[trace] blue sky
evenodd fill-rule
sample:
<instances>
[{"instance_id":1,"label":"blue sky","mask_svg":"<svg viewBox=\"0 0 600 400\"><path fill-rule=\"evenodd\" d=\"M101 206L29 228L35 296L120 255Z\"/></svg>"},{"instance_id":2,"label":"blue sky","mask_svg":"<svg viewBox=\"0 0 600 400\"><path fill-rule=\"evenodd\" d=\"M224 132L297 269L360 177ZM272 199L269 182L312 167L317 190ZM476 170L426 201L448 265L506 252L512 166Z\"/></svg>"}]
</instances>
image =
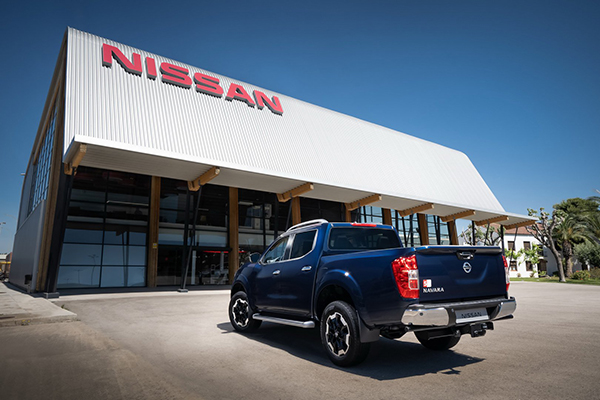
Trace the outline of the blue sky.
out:
<instances>
[{"instance_id":1,"label":"blue sky","mask_svg":"<svg viewBox=\"0 0 600 400\"><path fill-rule=\"evenodd\" d=\"M4 5L0 20L3 54L0 100L1 185L0 208L0 252L11 251L22 185L22 181L65 29L69 26L247 82L459 150L467 154L507 212L526 214L528 208L550 207L565 198L593 196L600 187L600 73L600 2L591 1L446 1L231 1L189 2L87 2L83 1L11 2Z\"/></svg>"}]
</instances>

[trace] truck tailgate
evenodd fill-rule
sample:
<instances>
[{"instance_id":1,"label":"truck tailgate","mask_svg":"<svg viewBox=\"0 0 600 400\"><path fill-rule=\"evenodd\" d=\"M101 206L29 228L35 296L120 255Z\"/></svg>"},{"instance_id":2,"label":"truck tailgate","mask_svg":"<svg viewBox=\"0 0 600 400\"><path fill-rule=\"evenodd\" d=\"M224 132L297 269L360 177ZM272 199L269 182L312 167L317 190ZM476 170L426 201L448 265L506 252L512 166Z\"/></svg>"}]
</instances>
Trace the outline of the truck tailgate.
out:
<instances>
[{"instance_id":1,"label":"truck tailgate","mask_svg":"<svg viewBox=\"0 0 600 400\"><path fill-rule=\"evenodd\" d=\"M415 248L420 282L420 302L455 301L502 296L506 296L506 278L503 260L501 256L502 252L499 247L445 246L426 246L426 247Z\"/></svg>"}]
</instances>

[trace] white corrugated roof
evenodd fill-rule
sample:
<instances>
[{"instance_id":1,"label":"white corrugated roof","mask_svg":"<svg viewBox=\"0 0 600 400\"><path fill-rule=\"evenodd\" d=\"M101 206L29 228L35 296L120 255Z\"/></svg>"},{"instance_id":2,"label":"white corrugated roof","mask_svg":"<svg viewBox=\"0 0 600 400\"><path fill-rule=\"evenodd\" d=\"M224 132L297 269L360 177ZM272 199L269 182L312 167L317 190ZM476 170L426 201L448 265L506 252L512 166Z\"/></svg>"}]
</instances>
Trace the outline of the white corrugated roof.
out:
<instances>
[{"instance_id":1,"label":"white corrugated roof","mask_svg":"<svg viewBox=\"0 0 600 400\"><path fill-rule=\"evenodd\" d=\"M478 214L469 218L478 221L502 215L511 217L505 224L526 221L528 217L506 213L466 155L458 151L252 85L83 32L69 28L66 79L65 160L69 158L73 143L85 143L89 146L81 165L187 180L192 180L213 166L221 167L221 174L210 183L282 193L306 182L314 183L314 190L302 196L344 202L352 202L373 194L382 194L382 200L372 205L401 210L427 203L436 204L427 214L447 215L474 209ZM239 100L229 101L202 93L162 82L160 70L156 79L146 77L147 65L142 76L129 73L114 59L110 68L102 65L102 44L114 45L131 61L133 52L156 60L157 71L161 63L166 62L188 69L191 75L197 72L218 78L226 93L231 82L242 86L251 94L255 89L280 99L284 114L278 116L266 107L262 111Z\"/></svg>"}]
</instances>

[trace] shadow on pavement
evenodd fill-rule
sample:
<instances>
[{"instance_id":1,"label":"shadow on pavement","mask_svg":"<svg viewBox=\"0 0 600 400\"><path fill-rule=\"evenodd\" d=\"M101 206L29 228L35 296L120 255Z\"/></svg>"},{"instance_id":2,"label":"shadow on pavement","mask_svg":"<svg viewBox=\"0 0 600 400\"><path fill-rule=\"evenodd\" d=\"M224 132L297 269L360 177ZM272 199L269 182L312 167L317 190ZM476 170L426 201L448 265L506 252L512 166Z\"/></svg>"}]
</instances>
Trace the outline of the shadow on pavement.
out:
<instances>
[{"instance_id":1,"label":"shadow on pavement","mask_svg":"<svg viewBox=\"0 0 600 400\"><path fill-rule=\"evenodd\" d=\"M372 343L369 355L363 363L357 366L349 368L341 368L336 366L328 359L322 346L318 329L301 329L263 322L259 330L253 333L243 334L247 338L285 351L292 355L320 365L379 380L391 380L423 375L440 373L451 375L457 375L461 373L457 368L484 361L484 359L465 355L452 350L441 352L431 351L418 344L397 340L392 340L381 338L377 342ZM230 323L226 322L216 325L225 333L235 333Z\"/></svg>"}]
</instances>

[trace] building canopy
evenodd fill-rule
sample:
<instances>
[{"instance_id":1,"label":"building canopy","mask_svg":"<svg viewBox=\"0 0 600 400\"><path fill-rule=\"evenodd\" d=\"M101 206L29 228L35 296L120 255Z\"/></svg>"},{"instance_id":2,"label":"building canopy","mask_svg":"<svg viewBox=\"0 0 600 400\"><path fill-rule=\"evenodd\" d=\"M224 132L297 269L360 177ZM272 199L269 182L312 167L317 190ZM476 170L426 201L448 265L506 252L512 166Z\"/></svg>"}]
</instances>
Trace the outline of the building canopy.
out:
<instances>
[{"instance_id":1,"label":"building canopy","mask_svg":"<svg viewBox=\"0 0 600 400\"><path fill-rule=\"evenodd\" d=\"M114 170L192 181L216 166L220 172L210 183L214 184L272 192L287 196L294 188L303 197L342 202L354 207L369 204L410 214L416 212L440 216L444 219L466 218L480 223L495 222L508 226L530 222L532 218L506 212L466 155L455 150L208 71L74 29L69 28L67 34L66 86L63 162Z\"/></svg>"}]
</instances>

